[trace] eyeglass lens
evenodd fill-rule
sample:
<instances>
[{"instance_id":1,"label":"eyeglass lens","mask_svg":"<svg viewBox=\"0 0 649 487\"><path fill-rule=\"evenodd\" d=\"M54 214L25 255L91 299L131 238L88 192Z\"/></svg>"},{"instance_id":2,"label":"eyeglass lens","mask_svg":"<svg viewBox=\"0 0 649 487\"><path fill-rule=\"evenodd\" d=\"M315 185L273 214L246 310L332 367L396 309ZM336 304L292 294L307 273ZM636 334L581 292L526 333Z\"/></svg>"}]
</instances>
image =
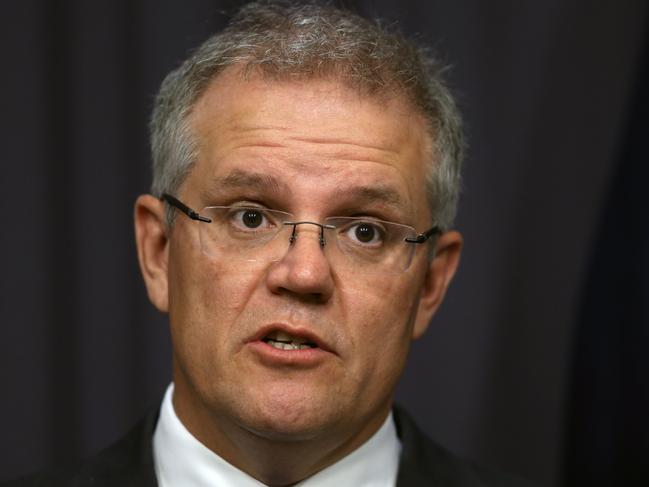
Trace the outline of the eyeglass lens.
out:
<instances>
[{"instance_id":1,"label":"eyeglass lens","mask_svg":"<svg viewBox=\"0 0 649 487\"><path fill-rule=\"evenodd\" d=\"M297 221L291 213L252 207L230 207L215 206L203 208L201 214L210 219L211 223L201 223L199 227L201 246L204 253L215 259L222 259L232 264L279 261L300 238L316 238L331 265L338 269L371 274L378 273L400 273L408 268L414 252L414 245L406 242L404 238L416 236L416 232L409 226L379 220L350 217L332 217L325 219L323 223Z\"/></svg>"}]
</instances>

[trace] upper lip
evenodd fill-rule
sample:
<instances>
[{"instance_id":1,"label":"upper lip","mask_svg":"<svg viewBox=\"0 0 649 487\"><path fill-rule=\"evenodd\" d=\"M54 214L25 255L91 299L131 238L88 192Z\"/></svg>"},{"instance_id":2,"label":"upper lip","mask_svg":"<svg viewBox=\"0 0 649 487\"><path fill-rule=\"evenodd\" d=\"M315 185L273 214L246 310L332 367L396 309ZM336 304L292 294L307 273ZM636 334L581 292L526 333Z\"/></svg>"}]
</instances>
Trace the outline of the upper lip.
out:
<instances>
[{"instance_id":1,"label":"upper lip","mask_svg":"<svg viewBox=\"0 0 649 487\"><path fill-rule=\"evenodd\" d=\"M328 352L333 352L333 348L322 338L315 333L305 327L289 325L284 323L272 323L262 327L252 336L246 341L248 342L261 341L265 337L274 331L281 331L289 335L302 338L316 345L321 349Z\"/></svg>"}]
</instances>

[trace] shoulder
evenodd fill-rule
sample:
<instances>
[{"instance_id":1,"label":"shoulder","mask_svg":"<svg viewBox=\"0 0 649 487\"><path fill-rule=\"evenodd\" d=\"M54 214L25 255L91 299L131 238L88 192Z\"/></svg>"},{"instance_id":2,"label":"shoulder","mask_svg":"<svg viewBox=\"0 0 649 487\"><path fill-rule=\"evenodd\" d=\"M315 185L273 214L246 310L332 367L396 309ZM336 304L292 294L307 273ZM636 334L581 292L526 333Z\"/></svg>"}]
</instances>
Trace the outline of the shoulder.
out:
<instances>
[{"instance_id":1,"label":"shoulder","mask_svg":"<svg viewBox=\"0 0 649 487\"><path fill-rule=\"evenodd\" d=\"M95 455L74 464L54 470L18 479L1 484L0 487L38 487L45 486L52 487L64 486L76 487L95 486L99 487L118 486L156 486L152 449L152 436L157 420L158 410L152 410L125 436L117 442Z\"/></svg>"},{"instance_id":2,"label":"shoulder","mask_svg":"<svg viewBox=\"0 0 649 487\"><path fill-rule=\"evenodd\" d=\"M442 447L426 436L416 425L408 413L396 405L393 412L397 429L402 444L402 448L397 481L397 487L425 486L462 487L531 487L525 481L471 462L461 458Z\"/></svg>"}]
</instances>

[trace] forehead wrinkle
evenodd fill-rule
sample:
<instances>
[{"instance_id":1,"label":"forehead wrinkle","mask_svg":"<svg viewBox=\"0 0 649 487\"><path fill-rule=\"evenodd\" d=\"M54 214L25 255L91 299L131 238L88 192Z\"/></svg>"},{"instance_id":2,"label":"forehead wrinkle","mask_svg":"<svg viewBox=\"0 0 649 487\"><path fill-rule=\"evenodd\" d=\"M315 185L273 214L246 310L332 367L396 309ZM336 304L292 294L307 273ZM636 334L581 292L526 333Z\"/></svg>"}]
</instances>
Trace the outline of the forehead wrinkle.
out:
<instances>
[{"instance_id":1,"label":"forehead wrinkle","mask_svg":"<svg viewBox=\"0 0 649 487\"><path fill-rule=\"evenodd\" d=\"M288 136L283 135L291 129L287 127L279 126L248 126L241 125L234 127L230 127L226 129L230 134L230 144L232 149L249 148L290 148L290 142L294 142L322 146L327 152L330 158L352 161L369 161L383 163L390 161L399 156L401 151L397 148L392 148L385 145L358 142L345 139L341 137L322 137Z\"/></svg>"},{"instance_id":2,"label":"forehead wrinkle","mask_svg":"<svg viewBox=\"0 0 649 487\"><path fill-rule=\"evenodd\" d=\"M351 148L364 149L369 149L394 154L398 154L399 150L385 146L366 143L360 143L336 137L300 137L294 136L289 138L295 141L315 144L347 146Z\"/></svg>"}]
</instances>

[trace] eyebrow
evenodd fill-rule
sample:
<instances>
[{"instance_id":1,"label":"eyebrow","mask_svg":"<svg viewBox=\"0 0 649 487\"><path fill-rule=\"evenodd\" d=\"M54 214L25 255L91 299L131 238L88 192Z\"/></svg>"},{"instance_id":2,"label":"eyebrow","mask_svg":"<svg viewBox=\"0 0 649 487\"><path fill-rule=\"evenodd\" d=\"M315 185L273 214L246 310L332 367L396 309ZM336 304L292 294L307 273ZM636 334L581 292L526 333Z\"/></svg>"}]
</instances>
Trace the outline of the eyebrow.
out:
<instances>
[{"instance_id":1,"label":"eyebrow","mask_svg":"<svg viewBox=\"0 0 649 487\"><path fill-rule=\"evenodd\" d=\"M372 186L358 186L350 188L338 189L334 192L332 197L336 200L352 200L358 203L370 204L374 203L385 204L390 206L399 207L403 206L404 202L400 193L393 187L385 185L374 185Z\"/></svg>"},{"instance_id":2,"label":"eyebrow","mask_svg":"<svg viewBox=\"0 0 649 487\"><path fill-rule=\"evenodd\" d=\"M225 177L216 177L212 179L212 187L231 189L246 188L248 189L253 188L257 190L262 189L271 190L275 192L288 191L288 185L284 182L273 176L267 174L236 169L231 172Z\"/></svg>"},{"instance_id":3,"label":"eyebrow","mask_svg":"<svg viewBox=\"0 0 649 487\"><path fill-rule=\"evenodd\" d=\"M375 185L362 185L345 188L336 188L330 198L334 201L350 201L355 205L382 204L401 209L405 204L401 193L391 186L384 184ZM226 189L253 189L259 191L267 191L279 194L290 192L290 184L272 175L259 172L236 169L225 176L213 178L211 187Z\"/></svg>"}]
</instances>

